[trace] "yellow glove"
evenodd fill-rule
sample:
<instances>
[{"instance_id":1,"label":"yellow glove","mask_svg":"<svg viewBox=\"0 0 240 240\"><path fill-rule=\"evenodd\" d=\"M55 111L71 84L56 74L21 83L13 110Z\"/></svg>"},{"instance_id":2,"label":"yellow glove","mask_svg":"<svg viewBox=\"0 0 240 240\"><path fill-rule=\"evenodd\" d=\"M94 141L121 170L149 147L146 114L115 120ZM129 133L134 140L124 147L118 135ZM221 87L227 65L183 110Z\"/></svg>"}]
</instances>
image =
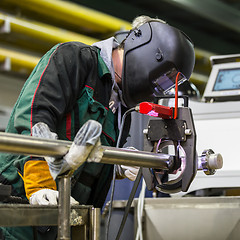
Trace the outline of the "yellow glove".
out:
<instances>
[{"instance_id":1,"label":"yellow glove","mask_svg":"<svg viewBox=\"0 0 240 240\"><path fill-rule=\"evenodd\" d=\"M23 178L26 195L28 199L29 199L32 194L39 190L46 188L50 189L55 190L57 189L56 184L50 173L48 165L46 161L42 160L30 160L25 163L24 167L24 171Z\"/></svg>"}]
</instances>

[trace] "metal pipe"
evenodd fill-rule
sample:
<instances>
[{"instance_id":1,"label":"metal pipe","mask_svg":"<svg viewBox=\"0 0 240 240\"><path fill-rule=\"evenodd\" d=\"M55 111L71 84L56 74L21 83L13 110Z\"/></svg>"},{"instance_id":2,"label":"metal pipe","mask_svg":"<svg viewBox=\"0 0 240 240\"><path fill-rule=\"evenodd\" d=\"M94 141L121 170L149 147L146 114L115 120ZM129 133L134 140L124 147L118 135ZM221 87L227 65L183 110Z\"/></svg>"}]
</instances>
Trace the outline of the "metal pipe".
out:
<instances>
[{"instance_id":1,"label":"metal pipe","mask_svg":"<svg viewBox=\"0 0 240 240\"><path fill-rule=\"evenodd\" d=\"M68 150L71 145L71 142L65 141L56 141L48 139L43 139L24 135L8 133L0 133L0 150L1 152L5 152L17 154L37 156L45 156L60 157L64 155Z\"/></svg>"},{"instance_id":2,"label":"metal pipe","mask_svg":"<svg viewBox=\"0 0 240 240\"><path fill-rule=\"evenodd\" d=\"M71 238L70 225L70 217L71 207L70 203L71 187L71 179L68 175L64 175L59 177L59 205L58 212L59 210L58 219L58 240L70 240Z\"/></svg>"},{"instance_id":3,"label":"metal pipe","mask_svg":"<svg viewBox=\"0 0 240 240\"><path fill-rule=\"evenodd\" d=\"M121 149L110 147L104 147L103 156L102 160L101 158L101 163L110 164L118 164L122 165L127 164L130 166L137 166L144 167L159 168L167 171L169 162L173 160L171 155L161 153L157 154L151 152L137 151L125 149Z\"/></svg>"},{"instance_id":4,"label":"metal pipe","mask_svg":"<svg viewBox=\"0 0 240 240\"><path fill-rule=\"evenodd\" d=\"M89 240L99 240L100 238L100 208L92 208L92 210L90 212L90 230L91 236L89 236Z\"/></svg>"},{"instance_id":5,"label":"metal pipe","mask_svg":"<svg viewBox=\"0 0 240 240\"><path fill-rule=\"evenodd\" d=\"M7 133L0 133L0 152L6 152L16 154L28 155L37 156L46 156L61 157L66 154L71 145L70 141L43 139L34 137L21 135L17 134ZM172 160L172 156L165 154L157 154L148 152L114 148L115 147L108 147L102 146L103 156L99 163L112 164L126 164L134 166L149 167L155 168L168 169L168 163Z\"/></svg>"}]
</instances>

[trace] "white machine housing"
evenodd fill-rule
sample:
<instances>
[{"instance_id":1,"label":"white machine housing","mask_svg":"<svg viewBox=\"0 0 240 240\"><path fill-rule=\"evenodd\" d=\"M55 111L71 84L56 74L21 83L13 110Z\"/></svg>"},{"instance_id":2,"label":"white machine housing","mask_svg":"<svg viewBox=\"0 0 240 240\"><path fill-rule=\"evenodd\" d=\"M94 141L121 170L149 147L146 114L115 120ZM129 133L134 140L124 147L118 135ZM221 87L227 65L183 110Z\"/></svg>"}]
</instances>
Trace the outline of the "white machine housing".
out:
<instances>
[{"instance_id":1,"label":"white machine housing","mask_svg":"<svg viewBox=\"0 0 240 240\"><path fill-rule=\"evenodd\" d=\"M201 102L190 100L189 106L192 110L197 136L197 149L198 155L201 155L202 151L209 148L213 149L215 153L220 153L223 158L223 168L219 170L212 176L207 176L201 171L198 172L187 193L199 190L215 188L219 189L230 188L240 188L240 157L239 152L240 146L239 141L240 131L240 54L234 54L236 55L216 56L211 57L212 70ZM224 85L225 90L222 89L218 91L213 90L217 80L219 80L219 74L223 71L229 71L234 70L236 74L235 80L239 80L233 88L233 81L232 83L233 74L229 72L231 78L228 83L226 78ZM181 193L173 194L173 196L185 195L186 193Z\"/></svg>"}]
</instances>

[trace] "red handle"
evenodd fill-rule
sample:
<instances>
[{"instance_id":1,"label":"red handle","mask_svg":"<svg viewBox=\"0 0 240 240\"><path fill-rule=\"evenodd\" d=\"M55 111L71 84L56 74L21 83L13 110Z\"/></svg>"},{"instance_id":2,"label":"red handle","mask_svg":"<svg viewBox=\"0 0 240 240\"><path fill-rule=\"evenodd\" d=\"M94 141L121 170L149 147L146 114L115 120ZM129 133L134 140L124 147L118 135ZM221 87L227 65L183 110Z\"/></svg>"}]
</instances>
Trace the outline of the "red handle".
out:
<instances>
[{"instance_id":1,"label":"red handle","mask_svg":"<svg viewBox=\"0 0 240 240\"><path fill-rule=\"evenodd\" d=\"M143 114L146 114L150 116L160 117L164 119L172 119L173 117L173 108L168 107L161 105L156 104L148 102L143 102L139 104L139 112Z\"/></svg>"}]
</instances>

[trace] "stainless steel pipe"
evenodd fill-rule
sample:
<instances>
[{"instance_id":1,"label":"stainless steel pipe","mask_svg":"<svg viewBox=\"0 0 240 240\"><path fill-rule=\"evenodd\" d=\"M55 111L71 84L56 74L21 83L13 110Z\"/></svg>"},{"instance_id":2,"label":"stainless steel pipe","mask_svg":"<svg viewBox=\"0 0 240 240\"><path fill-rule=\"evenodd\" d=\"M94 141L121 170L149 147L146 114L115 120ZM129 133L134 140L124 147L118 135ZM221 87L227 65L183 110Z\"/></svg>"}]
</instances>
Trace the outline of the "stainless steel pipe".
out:
<instances>
[{"instance_id":1,"label":"stainless steel pipe","mask_svg":"<svg viewBox=\"0 0 240 240\"><path fill-rule=\"evenodd\" d=\"M37 156L46 156L61 157L66 154L71 145L71 141L56 140L44 139L16 134L6 133L0 132L0 152L5 152L9 153L26 155ZM112 164L121 164L153 168L159 168L164 170L168 170L168 164L172 157L170 155L161 153L159 154L149 152L129 150L130 149L121 149L112 147L108 147L102 146L103 156L99 163Z\"/></svg>"},{"instance_id":2,"label":"stainless steel pipe","mask_svg":"<svg viewBox=\"0 0 240 240\"><path fill-rule=\"evenodd\" d=\"M61 157L66 154L70 147L72 143L69 141L42 139L29 136L25 136L16 134L4 133L0 133L0 152L4 152L9 153L36 156L46 156ZM171 157L166 154L155 154L147 152L137 151L124 149L120 149L111 147L106 147L102 146L101 149L103 152L103 156L99 163L112 164L123 164L146 167L151 167L164 169L168 169L168 163ZM70 240L70 209L71 181L69 176L60 176L59 179L59 195L58 234L58 240ZM98 225L96 223L92 223L93 227ZM92 235L93 239L95 239L96 235ZM93 215L93 219L95 219Z\"/></svg>"},{"instance_id":3,"label":"stainless steel pipe","mask_svg":"<svg viewBox=\"0 0 240 240\"><path fill-rule=\"evenodd\" d=\"M71 189L71 179L69 176L65 175L59 177L59 205L58 212L59 210L58 219L58 240L69 240L71 239L70 218L71 207L70 203Z\"/></svg>"}]
</instances>

